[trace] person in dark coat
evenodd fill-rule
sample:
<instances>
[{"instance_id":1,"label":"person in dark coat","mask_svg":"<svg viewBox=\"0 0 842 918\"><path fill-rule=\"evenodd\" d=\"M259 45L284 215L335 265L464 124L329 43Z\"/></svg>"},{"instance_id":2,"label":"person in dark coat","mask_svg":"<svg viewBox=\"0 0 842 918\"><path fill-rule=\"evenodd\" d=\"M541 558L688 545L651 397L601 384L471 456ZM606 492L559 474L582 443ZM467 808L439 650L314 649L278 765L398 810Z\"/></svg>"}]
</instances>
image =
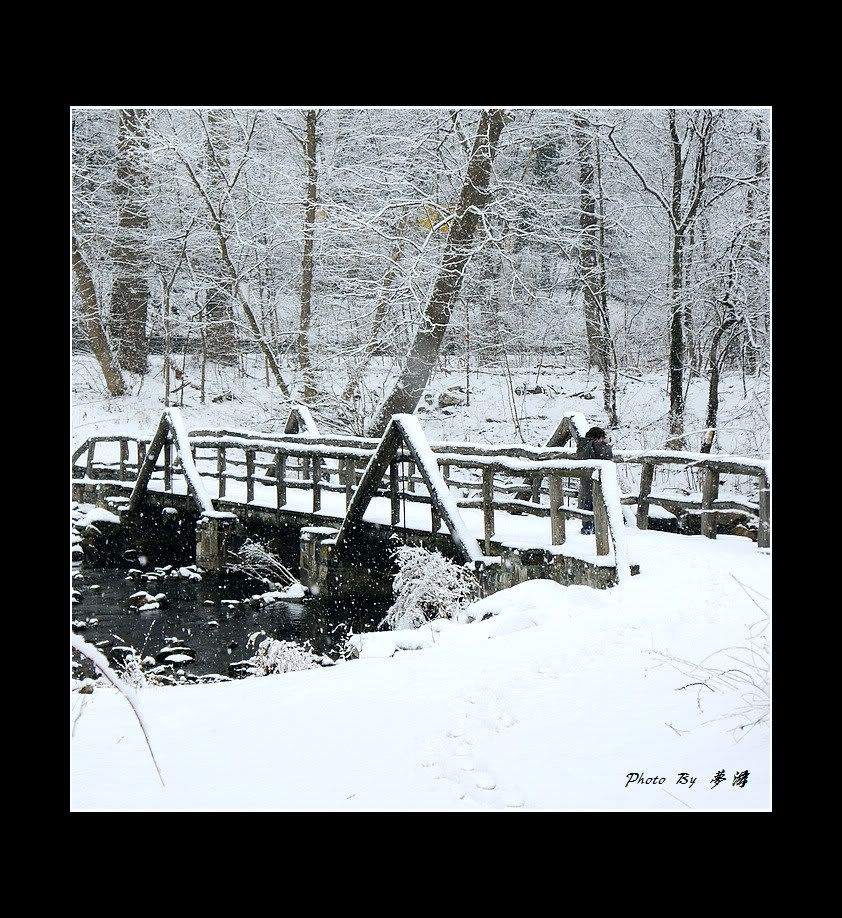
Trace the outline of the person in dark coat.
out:
<instances>
[{"instance_id":1,"label":"person in dark coat","mask_svg":"<svg viewBox=\"0 0 842 918\"><path fill-rule=\"evenodd\" d=\"M607 439L605 431L598 427L592 427L587 432L585 436L579 443L576 455L577 460L597 459L602 460L613 460L613 451ZM580 480L579 503L580 509L593 511L593 485L592 480L589 476ZM593 534L594 530L593 517L583 519L581 530L582 534Z\"/></svg>"}]
</instances>

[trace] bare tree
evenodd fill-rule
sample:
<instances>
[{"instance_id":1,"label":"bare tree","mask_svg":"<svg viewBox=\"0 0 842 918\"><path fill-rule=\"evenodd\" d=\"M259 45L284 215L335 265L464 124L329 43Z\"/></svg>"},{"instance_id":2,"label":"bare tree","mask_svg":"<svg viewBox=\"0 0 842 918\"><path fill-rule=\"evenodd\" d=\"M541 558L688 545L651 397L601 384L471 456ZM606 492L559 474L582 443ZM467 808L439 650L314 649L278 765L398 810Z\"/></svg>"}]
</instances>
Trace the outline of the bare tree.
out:
<instances>
[{"instance_id":1,"label":"bare tree","mask_svg":"<svg viewBox=\"0 0 842 918\"><path fill-rule=\"evenodd\" d=\"M599 213L597 213L596 166L601 163L596 157L596 143L587 120L578 112L574 117L574 131L576 136L579 168L580 218L579 266L583 292L586 330L590 365L596 367L603 376L603 402L610 426L617 426L616 397L616 377L614 373L613 346L610 329L604 249L605 237L604 204L600 180L599 185Z\"/></svg>"},{"instance_id":2,"label":"bare tree","mask_svg":"<svg viewBox=\"0 0 842 918\"><path fill-rule=\"evenodd\" d=\"M313 277L313 253L314 231L317 203L317 136L316 129L318 114L315 110L308 110L305 116L306 128L305 156L307 167L307 191L304 226L304 245L302 261L302 271L300 317L298 341L298 354L299 366L304 376L304 401L312 400L315 395L315 390L313 384L309 342Z\"/></svg>"},{"instance_id":3,"label":"bare tree","mask_svg":"<svg viewBox=\"0 0 842 918\"><path fill-rule=\"evenodd\" d=\"M709 177L708 151L719 113L707 111L692 114L685 120L681 137L677 112L671 108L667 113L671 162L671 186L668 192L651 185L637 164L619 148L614 138L614 128L609 133L609 139L620 158L632 169L646 193L653 197L668 217L671 234L670 287L669 407L669 445L677 450L685 448L684 431L684 308L683 292L684 272L684 252L687 233L702 205ZM712 197L717 197L737 186L736 182L731 182Z\"/></svg>"},{"instance_id":4,"label":"bare tree","mask_svg":"<svg viewBox=\"0 0 842 918\"><path fill-rule=\"evenodd\" d=\"M150 294L148 274L151 266L149 250L148 185L148 138L149 116L145 109L124 109L119 112L117 140L117 165L115 187L118 205L119 221L113 247L114 278L112 287L109 329L117 361L124 369L141 374L147 370L147 347L146 324Z\"/></svg>"},{"instance_id":5,"label":"bare tree","mask_svg":"<svg viewBox=\"0 0 842 918\"><path fill-rule=\"evenodd\" d=\"M393 414L414 412L433 371L472 250L474 236L484 208L490 199L489 189L492 166L499 138L506 121L503 110L487 110L482 113L455 216L443 257L440 270L402 371L389 394L376 414L370 427L370 435L381 436Z\"/></svg>"},{"instance_id":6,"label":"bare tree","mask_svg":"<svg viewBox=\"0 0 842 918\"><path fill-rule=\"evenodd\" d=\"M211 283L206 295L204 328L208 360L225 365L236 365L238 356L238 343L232 314L233 300L232 282L226 266L215 252L208 267ZM221 221L226 221L226 211L230 205L229 198L231 188L228 176L229 164L229 113L224 110L209 110L207 114L206 134L205 138L207 187L208 196L214 201Z\"/></svg>"},{"instance_id":7,"label":"bare tree","mask_svg":"<svg viewBox=\"0 0 842 918\"><path fill-rule=\"evenodd\" d=\"M226 270L236 299L246 318L250 332L262 351L276 384L285 398L291 398L291 392L282 373L279 362L261 328L248 301L238 270L232 258L229 248L229 231L219 207L211 198L194 165L178 143L173 145L173 152L184 168L202 203L209 213L212 229L218 244L222 263ZM229 183L229 187L234 185L242 170L248 157L250 146L258 120L258 115L254 115L245 142L243 156L234 176Z\"/></svg>"},{"instance_id":8,"label":"bare tree","mask_svg":"<svg viewBox=\"0 0 842 918\"><path fill-rule=\"evenodd\" d=\"M72 236L72 262L74 274L76 278L91 349L101 368L110 394L116 397L125 395L126 387L122 374L111 350L105 330L102 325L100 309L93 281L88 267L82 255L76 236L75 231Z\"/></svg>"}]
</instances>

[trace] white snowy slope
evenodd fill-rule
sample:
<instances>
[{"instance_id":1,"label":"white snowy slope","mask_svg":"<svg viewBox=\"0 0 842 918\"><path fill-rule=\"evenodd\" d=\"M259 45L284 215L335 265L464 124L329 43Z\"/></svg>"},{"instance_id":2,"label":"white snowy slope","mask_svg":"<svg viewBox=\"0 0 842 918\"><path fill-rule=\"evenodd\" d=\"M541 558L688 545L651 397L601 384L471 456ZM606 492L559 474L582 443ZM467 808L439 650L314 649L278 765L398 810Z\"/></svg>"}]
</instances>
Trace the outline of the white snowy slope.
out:
<instances>
[{"instance_id":1,"label":"white snowy slope","mask_svg":"<svg viewBox=\"0 0 842 918\"><path fill-rule=\"evenodd\" d=\"M688 676L664 662L666 656L718 669L738 668L747 657L750 632L762 639L771 592L771 559L747 539L722 535L716 540L627 529L629 548L641 566L641 574L606 592L537 580L487 598L472 611L486 619L462 624L448 622L413 633L422 649L393 651L395 643L413 647L405 632L365 638L384 645L359 659L334 667L227 683L143 690L137 695L166 786L161 786L141 732L125 699L107 687L72 699L75 726L71 737L73 810L306 809L478 810L571 809L659 810L768 809L770 805L770 728L737 729L747 720L730 716L745 703L741 684L710 680L714 689L687 685L711 674L697 669ZM748 771L744 786L734 785L734 775ZM711 784L721 770L726 780Z\"/></svg>"}]
</instances>

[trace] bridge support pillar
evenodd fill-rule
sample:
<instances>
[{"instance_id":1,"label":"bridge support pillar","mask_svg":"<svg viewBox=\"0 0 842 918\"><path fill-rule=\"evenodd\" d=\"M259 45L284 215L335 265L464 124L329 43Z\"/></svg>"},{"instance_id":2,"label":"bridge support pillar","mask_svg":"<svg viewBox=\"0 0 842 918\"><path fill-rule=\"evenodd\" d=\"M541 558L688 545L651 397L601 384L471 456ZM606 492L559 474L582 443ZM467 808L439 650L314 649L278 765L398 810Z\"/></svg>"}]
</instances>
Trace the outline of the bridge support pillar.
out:
<instances>
[{"instance_id":1,"label":"bridge support pillar","mask_svg":"<svg viewBox=\"0 0 842 918\"><path fill-rule=\"evenodd\" d=\"M238 526L238 519L233 514L228 517L203 517L198 521L196 529L196 562L198 567L205 571L212 572L221 572L225 570L228 552L228 543L231 536L235 534Z\"/></svg>"},{"instance_id":2,"label":"bridge support pillar","mask_svg":"<svg viewBox=\"0 0 842 918\"><path fill-rule=\"evenodd\" d=\"M387 540L370 537L343 552L337 558L335 540L339 530L325 527L311 526L300 529L300 581L311 593L328 599L355 596L389 598L392 594L392 573Z\"/></svg>"}]
</instances>

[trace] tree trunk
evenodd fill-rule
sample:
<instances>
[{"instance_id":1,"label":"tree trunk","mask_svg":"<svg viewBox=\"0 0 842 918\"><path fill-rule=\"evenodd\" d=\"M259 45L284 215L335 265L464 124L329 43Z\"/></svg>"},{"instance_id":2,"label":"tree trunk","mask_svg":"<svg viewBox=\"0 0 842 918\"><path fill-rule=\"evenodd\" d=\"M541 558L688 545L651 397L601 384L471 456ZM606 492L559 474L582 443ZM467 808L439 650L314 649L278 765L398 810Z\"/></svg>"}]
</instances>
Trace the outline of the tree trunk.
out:
<instances>
[{"instance_id":1,"label":"tree trunk","mask_svg":"<svg viewBox=\"0 0 842 918\"><path fill-rule=\"evenodd\" d=\"M683 270L683 235L681 215L681 195L683 182L684 164L682 157L682 146L678 137L674 111L669 111L669 123L673 155L673 179L672 202L673 237L671 257L670 290L670 311L669 388L670 409L669 414L669 430L670 438L667 443L668 448L684 450L684 410L683 371L684 349L682 292Z\"/></svg>"},{"instance_id":2,"label":"tree trunk","mask_svg":"<svg viewBox=\"0 0 842 918\"><path fill-rule=\"evenodd\" d=\"M613 340L611 336L608 302L608 284L605 254L605 214L601 167L601 159L598 136L595 145L596 161L597 189L599 194L599 242L598 246L600 319L602 328L601 346L603 350L602 359L604 386L604 407L610 427L616 427L619 423L616 404L617 378L617 363Z\"/></svg>"},{"instance_id":3,"label":"tree trunk","mask_svg":"<svg viewBox=\"0 0 842 918\"><path fill-rule=\"evenodd\" d=\"M302 265L302 278L298 351L299 366L304 376L304 398L307 402L315 396L315 390L313 384L309 345L309 337L311 321L311 304L313 273L313 255L314 229L317 201L317 180L316 161L317 145L316 122L317 112L309 109L306 113L306 132L305 155L308 175L307 194L304 228L304 247Z\"/></svg>"},{"instance_id":4,"label":"tree trunk","mask_svg":"<svg viewBox=\"0 0 842 918\"><path fill-rule=\"evenodd\" d=\"M207 266L212 284L206 295L206 343L208 360L228 366L237 365L239 349L233 319L233 288L226 266L214 257ZM208 180L208 192L216 204L216 212L222 221L228 203L226 171L229 165L229 137L228 112L221 110L210 110L207 115L208 134L205 145L205 151Z\"/></svg>"},{"instance_id":5,"label":"tree trunk","mask_svg":"<svg viewBox=\"0 0 842 918\"><path fill-rule=\"evenodd\" d=\"M147 242L148 226L148 177L147 164L148 136L148 112L142 109L119 111L117 142L116 193L119 211L118 225L113 246L114 275L112 289L109 328L116 359L123 369L142 374L147 370L147 352L146 323L150 293L148 275L150 264Z\"/></svg>"},{"instance_id":6,"label":"tree trunk","mask_svg":"<svg viewBox=\"0 0 842 918\"><path fill-rule=\"evenodd\" d=\"M701 368L700 355L697 355L692 304L692 298L688 292L688 288L692 288L692 280L691 276L693 263L695 239L694 224L691 224L687 232L687 237L683 253L683 271L684 275L683 288L685 292L683 308L683 317L685 341L685 349L688 359L689 370L691 377L698 375Z\"/></svg>"},{"instance_id":7,"label":"tree trunk","mask_svg":"<svg viewBox=\"0 0 842 918\"><path fill-rule=\"evenodd\" d=\"M101 368L110 394L116 397L126 394L125 384L119 367L112 353L101 319L100 311L93 282L88 267L83 258L74 232L72 239L72 264L78 286L91 349Z\"/></svg>"},{"instance_id":8,"label":"tree trunk","mask_svg":"<svg viewBox=\"0 0 842 918\"><path fill-rule=\"evenodd\" d=\"M718 417L719 397L718 390L720 371L718 348L722 336L729 327L734 324L734 320L728 319L715 331L711 344L709 358L709 371L710 375L706 423L706 431L701 444L700 452L710 454L714 440Z\"/></svg>"},{"instance_id":9,"label":"tree trunk","mask_svg":"<svg viewBox=\"0 0 842 918\"><path fill-rule=\"evenodd\" d=\"M667 444L669 448L680 450L684 449L684 414L683 369L684 346L683 335L683 312L681 300L682 288L682 236L676 234L673 239L671 263L671 287L670 306L671 310L670 329L669 370L669 397L670 401L669 420L669 428L670 438Z\"/></svg>"},{"instance_id":10,"label":"tree trunk","mask_svg":"<svg viewBox=\"0 0 842 918\"><path fill-rule=\"evenodd\" d=\"M751 334L748 338L745 349L746 370L752 375L756 374L760 361L760 351L756 341L757 329L752 329L755 341L751 340ZM755 179L758 185L765 172L765 164L762 145L761 147L762 133L761 122L754 125L754 135L757 145L755 152ZM757 208L757 191L755 185L750 185L747 192L746 209L746 214L749 224L753 221ZM754 230L751 235L750 248L755 264L762 264L761 252L762 244L760 232ZM750 324L748 315L745 320Z\"/></svg>"},{"instance_id":11,"label":"tree trunk","mask_svg":"<svg viewBox=\"0 0 842 918\"><path fill-rule=\"evenodd\" d=\"M579 170L579 184L580 206L579 220L580 230L579 257L580 278L583 289L584 312L588 349L588 364L603 372L605 367L602 323L600 319L601 308L599 299L596 242L597 229L596 206L593 189L594 179L594 167L592 159L592 140L589 134L587 121L579 115L574 115L574 122Z\"/></svg>"},{"instance_id":12,"label":"tree trunk","mask_svg":"<svg viewBox=\"0 0 842 918\"><path fill-rule=\"evenodd\" d=\"M472 245L482 208L488 203L491 171L498 141L505 123L503 110L487 110L482 113L455 217L442 260L441 267L419 328L411 346L402 372L374 419L369 432L371 436L381 436L393 414L414 412L433 371L462 282L464 271L470 258Z\"/></svg>"}]
</instances>

